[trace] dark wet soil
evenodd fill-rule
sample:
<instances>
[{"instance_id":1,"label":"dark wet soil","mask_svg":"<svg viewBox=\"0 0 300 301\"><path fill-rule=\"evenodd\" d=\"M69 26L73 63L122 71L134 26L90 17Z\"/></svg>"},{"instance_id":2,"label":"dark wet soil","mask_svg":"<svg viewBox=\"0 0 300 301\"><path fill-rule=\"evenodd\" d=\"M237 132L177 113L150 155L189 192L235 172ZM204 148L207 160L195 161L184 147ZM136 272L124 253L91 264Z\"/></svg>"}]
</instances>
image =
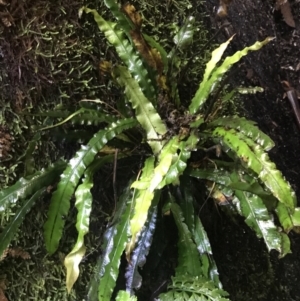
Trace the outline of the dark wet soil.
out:
<instances>
[{"instance_id":1,"label":"dark wet soil","mask_svg":"<svg viewBox=\"0 0 300 301\"><path fill-rule=\"evenodd\" d=\"M253 43L258 40L264 40L268 35L276 38L260 51L249 55L244 59L243 64L232 80L236 83L253 86L258 85L264 87L265 93L247 96L243 105L246 114L251 119L257 121L260 128L273 138L276 144L275 148L270 152L270 156L296 191L299 205L300 195L300 129L290 104L285 95L285 90L282 85L282 81L286 81L299 92L300 90L300 1L289 0L296 25L294 29L287 25L279 11L274 11L274 2L270 0L234 0L228 8L228 14L226 18L221 20L216 17L217 0L206 0L205 8L208 15L207 24L216 31L226 22L230 23L217 38L218 42L223 42L233 34L237 34L231 43L232 51L235 51ZM233 224L225 218L215 218L214 229L208 228L215 257L224 287L230 294L231 300L235 301L250 300L296 301L300 300L300 238L299 234L290 233L292 253L279 260L276 253L271 253L269 258L265 247L243 223Z\"/></svg>"}]
</instances>

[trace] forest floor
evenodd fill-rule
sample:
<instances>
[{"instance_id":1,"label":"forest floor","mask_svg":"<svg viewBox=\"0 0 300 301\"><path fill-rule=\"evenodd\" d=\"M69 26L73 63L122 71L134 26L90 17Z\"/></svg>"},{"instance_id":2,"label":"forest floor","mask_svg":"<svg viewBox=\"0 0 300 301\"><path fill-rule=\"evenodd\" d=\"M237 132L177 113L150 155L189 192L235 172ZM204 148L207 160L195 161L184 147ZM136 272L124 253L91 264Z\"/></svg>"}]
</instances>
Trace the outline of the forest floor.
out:
<instances>
[{"instance_id":1,"label":"forest floor","mask_svg":"<svg viewBox=\"0 0 300 301\"><path fill-rule=\"evenodd\" d=\"M276 147L270 152L270 156L295 190L299 202L300 198L300 128L289 100L286 94L286 82L298 92L298 99L294 100L300 102L300 1L289 1L295 27L289 26L280 10L275 10L275 1L249 0L234 0L227 9L228 15L222 20L216 17L217 1L206 0L206 11L209 16L208 24L216 30L225 23L230 23L227 28L222 29L222 34L217 38L220 42L235 33L235 36L231 44L235 51L271 35L275 38L262 52L247 55L241 70L232 80L237 84L263 86L265 93L252 95L245 98L244 107L249 118L256 121L261 129L265 132L275 141ZM282 259L278 259L276 254L271 253L271 262L263 251L265 248L262 243L257 243L256 237L251 235L246 227L231 227L224 218L219 226L224 231L216 231L212 243L222 280L225 287L230 293L232 300L261 300L296 301L300 300L300 290L298 285L300 277L300 235L290 232L292 253Z\"/></svg>"}]
</instances>

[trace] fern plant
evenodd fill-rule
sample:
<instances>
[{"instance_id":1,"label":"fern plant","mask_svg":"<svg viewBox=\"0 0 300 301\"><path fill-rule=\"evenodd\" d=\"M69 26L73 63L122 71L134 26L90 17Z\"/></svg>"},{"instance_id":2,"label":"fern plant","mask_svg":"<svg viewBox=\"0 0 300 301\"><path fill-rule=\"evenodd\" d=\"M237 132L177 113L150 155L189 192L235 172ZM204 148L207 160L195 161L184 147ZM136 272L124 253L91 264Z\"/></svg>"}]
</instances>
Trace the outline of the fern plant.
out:
<instances>
[{"instance_id":1,"label":"fern plant","mask_svg":"<svg viewBox=\"0 0 300 301\"><path fill-rule=\"evenodd\" d=\"M269 158L267 153L274 145L273 141L258 128L254 122L235 116L222 116L221 104L238 92L247 93L261 92L260 88L238 88L228 93L220 93L225 75L231 67L250 51L257 51L273 38L267 38L241 50L221 61L223 54L232 38L222 44L213 51L198 89L188 105L180 99L176 77L180 72L180 64L184 59L177 56L191 44L195 29L193 17L189 17L174 38L175 47L168 53L156 40L142 32L142 18L132 5L126 4L121 11L115 0L104 0L105 4L116 18L116 22L107 21L95 10L83 7L80 13L91 14L108 41L115 48L121 63L113 65L108 62L103 62L116 85L124 90L124 96L109 115L105 109L105 102L100 100L81 100L81 108L74 113L58 111L41 114L53 118L66 118L59 123L45 127L40 130L49 130L66 122L96 126L100 128L88 142L81 147L69 162L60 161L49 167L20 180L10 187L0 192L0 207L2 212L19 201L20 209L0 235L0 254L7 248L27 212L43 193L46 187L59 181L53 193L44 229L45 245L50 255L56 251L63 234L65 218L69 214L71 197L75 194L77 214L76 226L78 233L77 241L65 259L67 290L71 290L79 275L79 265L86 252L84 237L88 233L93 200L91 189L94 185L93 174L109 162L113 162L115 156L109 153L118 151L109 142L119 141L120 157L131 157L133 149L139 148L146 155L141 172L136 171L136 178L130 180L118 202L116 210L103 237L102 254L98 262L87 293L87 300L111 301L119 273L121 256L125 252L128 263L125 274L126 288L118 292L116 300L136 300L135 292L143 284L139 270L145 263L155 229L158 211L162 208L163 214L172 214L178 230L178 265L168 291L159 296L159 300L228 300L228 294L222 289L209 240L200 219L194 209L195 199L192 178L200 179L206 186L206 194L221 203L230 203L259 237L263 238L269 251L275 248L283 258L290 250L290 243L287 233L300 223L299 210L296 206L295 194L287 181ZM280 228L273 221L274 213L278 217Z\"/></svg>"}]
</instances>

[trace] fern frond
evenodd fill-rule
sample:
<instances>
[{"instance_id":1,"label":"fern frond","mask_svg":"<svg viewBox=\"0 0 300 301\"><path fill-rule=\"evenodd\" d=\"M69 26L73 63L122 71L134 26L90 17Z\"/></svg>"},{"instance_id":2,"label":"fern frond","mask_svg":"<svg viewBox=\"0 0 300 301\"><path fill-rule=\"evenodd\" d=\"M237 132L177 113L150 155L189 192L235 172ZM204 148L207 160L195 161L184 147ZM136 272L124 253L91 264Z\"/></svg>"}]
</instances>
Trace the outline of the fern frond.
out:
<instances>
[{"instance_id":1,"label":"fern frond","mask_svg":"<svg viewBox=\"0 0 300 301\"><path fill-rule=\"evenodd\" d=\"M89 125L98 125L101 123L110 123L117 122L118 118L115 116L113 116L102 111L98 111L90 110L85 109L85 110L72 118L70 121L72 124Z\"/></svg>"},{"instance_id":2,"label":"fern frond","mask_svg":"<svg viewBox=\"0 0 300 301\"><path fill-rule=\"evenodd\" d=\"M10 242L13 238L19 227L23 221L26 215L41 195L45 192L45 188L42 188L34 193L32 197L24 202L21 206L20 208L15 214L12 219L9 223L2 231L0 237L0 258L4 250L9 247Z\"/></svg>"},{"instance_id":3,"label":"fern frond","mask_svg":"<svg viewBox=\"0 0 300 301\"><path fill-rule=\"evenodd\" d=\"M223 169L218 169L216 168L212 169L208 168L204 169L190 168L190 167L186 169L186 174L193 177L200 179L205 179L226 186L230 185L232 182L230 178L230 173L227 171Z\"/></svg>"},{"instance_id":4,"label":"fern frond","mask_svg":"<svg viewBox=\"0 0 300 301\"><path fill-rule=\"evenodd\" d=\"M187 166L187 160L190 158L192 149L195 149L196 145L199 140L199 138L193 133L192 132L187 140L188 141L181 141L178 149L180 154L174 153L173 158L173 162L168 171L157 188L161 189L165 186L172 183L174 185L179 184L179 178L184 172Z\"/></svg>"},{"instance_id":5,"label":"fern frond","mask_svg":"<svg viewBox=\"0 0 300 301\"><path fill-rule=\"evenodd\" d=\"M207 126L210 127L214 127L221 126L227 129L235 129L235 130L240 132L246 136L250 138L257 143L266 151L267 151L273 148L275 144L273 140L267 135L265 134L257 127L255 122L247 120L246 118L242 117L242 118L235 116L233 117L224 117L216 119L208 124Z\"/></svg>"},{"instance_id":6,"label":"fern frond","mask_svg":"<svg viewBox=\"0 0 300 301\"><path fill-rule=\"evenodd\" d=\"M44 232L47 251L51 254L55 252L59 243L64 225L64 220L61 218L67 215L69 210L71 197L74 192L75 188L78 184L80 179L88 165L92 163L96 154L106 143L117 135L125 130L136 126L137 122L133 119L124 119L114 123L113 123L105 129L96 133L86 146L82 146L80 150L76 154L73 159L69 162L67 167L63 173L60 181L56 190L53 194L48 214L48 218L44 226Z\"/></svg>"},{"instance_id":7,"label":"fern frond","mask_svg":"<svg viewBox=\"0 0 300 301\"><path fill-rule=\"evenodd\" d=\"M152 83L146 67L140 57L135 50L125 35L123 29L118 28L117 24L112 22L107 21L102 17L98 13L96 10L84 7L83 10L87 13L93 14L94 18L97 23L99 28L105 35L107 39L115 48L119 56L126 65L136 81L140 87L147 98L152 101L156 94L154 87L154 83ZM106 1L106 4L110 6L113 10L113 13L117 11L115 4L113 4L113 7L109 4L114 1ZM120 20L124 20L119 13L118 18ZM125 25L124 30L126 30L127 25Z\"/></svg>"},{"instance_id":8,"label":"fern frond","mask_svg":"<svg viewBox=\"0 0 300 301\"><path fill-rule=\"evenodd\" d=\"M79 275L79 265L81 261L85 254L86 248L84 244L84 236L88 233L90 220L90 215L92 207L92 203L93 199L91 191L94 183L93 178L94 173L106 163L114 160L114 156L109 155L93 162L87 169L84 174L85 177L82 182L78 187L75 194L76 201L75 205L78 211L77 218L76 228L78 232L78 235L76 243L71 252L65 257L64 264L66 268L67 272L66 279L66 286L69 294Z\"/></svg>"},{"instance_id":9,"label":"fern frond","mask_svg":"<svg viewBox=\"0 0 300 301\"><path fill-rule=\"evenodd\" d=\"M157 204L152 204L149 210L147 220L144 226L136 246L131 255L130 261L127 266L125 275L126 281L126 290L132 295L134 294L134 290L138 290L142 284L142 277L139 272L139 268L141 270L146 262L146 256L148 255L156 225L157 213Z\"/></svg>"},{"instance_id":10,"label":"fern frond","mask_svg":"<svg viewBox=\"0 0 300 301\"><path fill-rule=\"evenodd\" d=\"M47 169L43 169L25 178L21 178L13 185L7 188L0 191L0 213L7 209L12 205L16 203L20 199L24 199L28 197L40 189L54 183L59 176L65 168L67 163L61 160L51 165Z\"/></svg>"},{"instance_id":11,"label":"fern frond","mask_svg":"<svg viewBox=\"0 0 300 301\"><path fill-rule=\"evenodd\" d=\"M195 244L192 239L192 235L184 221L180 207L176 203L172 203L170 208L174 218L174 220L177 226L179 235L178 242L178 264L176 270L176 275L184 275L188 274L188 275L196 277L197 276L202 275L202 270L200 262L200 256L198 252Z\"/></svg>"},{"instance_id":12,"label":"fern frond","mask_svg":"<svg viewBox=\"0 0 300 301\"><path fill-rule=\"evenodd\" d=\"M88 301L110 301L116 282L119 272L120 259L126 245L127 240L130 234L130 227L129 222L132 209L132 203L135 197L130 188L129 184L121 196L117 206L117 210L109 228L105 231L103 241L102 250L102 254L98 262L94 276L89 287L88 296Z\"/></svg>"},{"instance_id":13,"label":"fern frond","mask_svg":"<svg viewBox=\"0 0 300 301\"><path fill-rule=\"evenodd\" d=\"M180 184L181 192L181 198L179 195L178 200L181 208L185 223L187 224L188 228L192 235L193 240L200 255L202 275L213 280L216 286L220 288L222 287L220 280L219 280L217 267L213 257L210 243L205 230L199 218L194 211L194 198L191 190L192 184L189 178L183 177Z\"/></svg>"},{"instance_id":14,"label":"fern frond","mask_svg":"<svg viewBox=\"0 0 300 301\"><path fill-rule=\"evenodd\" d=\"M155 157L149 157L145 161L141 177L139 181L135 181L132 185L136 183L146 183L142 185L147 188L138 190L137 195L134 206L134 213L130 220L131 234L131 238L126 247L126 254L128 261L132 251L134 247L139 234L147 219L149 207L150 207L151 203L155 196L154 192L149 190L148 188L150 184L151 179L154 172L154 165ZM159 197L158 193L156 193L156 197Z\"/></svg>"},{"instance_id":15,"label":"fern frond","mask_svg":"<svg viewBox=\"0 0 300 301\"><path fill-rule=\"evenodd\" d=\"M245 223L256 232L257 236L263 238L269 251L273 249L277 250L282 256L287 254L283 252L290 252L290 250L286 250L284 244L288 238L285 233L280 233L274 223L272 218L264 204L262 200L257 196L250 193L237 190L235 190L235 194L237 198L233 201L236 205L239 212L242 215L246 218ZM231 176L234 182L235 181L239 180L239 175L235 171Z\"/></svg>"},{"instance_id":16,"label":"fern frond","mask_svg":"<svg viewBox=\"0 0 300 301\"><path fill-rule=\"evenodd\" d=\"M191 44L193 40L193 36L195 31L195 25L194 27L195 19L195 18L191 16L188 16L183 25L179 30L177 34L174 36L173 40L177 48L184 49Z\"/></svg>"},{"instance_id":17,"label":"fern frond","mask_svg":"<svg viewBox=\"0 0 300 301\"><path fill-rule=\"evenodd\" d=\"M134 26L130 19L125 16L123 12L122 13L118 4L115 0L104 0L104 3L117 20L118 22L119 27L125 32L128 38L130 38L130 32L133 28Z\"/></svg>"},{"instance_id":18,"label":"fern frond","mask_svg":"<svg viewBox=\"0 0 300 301\"><path fill-rule=\"evenodd\" d=\"M276 167L274 163L270 161L268 156L261 147L252 140L232 129L227 131L225 128L218 127L213 131L212 135L221 139L222 143L223 143L237 154L243 164L256 173L266 186L279 201L286 205L289 209L293 210L296 202L295 194L288 182L283 177L280 171L276 169Z\"/></svg>"},{"instance_id":19,"label":"fern frond","mask_svg":"<svg viewBox=\"0 0 300 301\"><path fill-rule=\"evenodd\" d=\"M120 290L118 293L117 298L116 296L116 301L137 301L137 297L133 296L130 296L130 294L128 292Z\"/></svg>"},{"instance_id":20,"label":"fern frond","mask_svg":"<svg viewBox=\"0 0 300 301\"><path fill-rule=\"evenodd\" d=\"M158 154L162 147L165 141L160 141L162 136L167 133L167 128L151 102L147 99L141 90L137 83L131 76L127 69L121 66L120 66L115 69L117 78L120 84L125 87L125 92L129 102L131 102L136 114L136 118L146 132L148 143L153 150L154 154Z\"/></svg>"},{"instance_id":21,"label":"fern frond","mask_svg":"<svg viewBox=\"0 0 300 301\"><path fill-rule=\"evenodd\" d=\"M159 295L159 301L189 301L193 300L198 301L229 301L227 292L221 289L216 287L213 282L206 278L200 276L196 277L192 277L187 275L181 275L179 276L172 277L172 284L168 287L169 291L165 293Z\"/></svg>"},{"instance_id":22,"label":"fern frond","mask_svg":"<svg viewBox=\"0 0 300 301\"><path fill-rule=\"evenodd\" d=\"M249 47L245 47L242 51L237 51L234 55L226 57L224 61L220 66L215 68L216 64L220 59L232 38L223 44L213 52L212 59L207 65L204 77L189 107L189 113L194 114L200 110L210 94L216 89L217 85L222 79L224 74L230 69L232 65L238 62L243 56L247 55L249 51L254 51L258 50L272 40L273 38L268 37L263 42L257 42Z\"/></svg>"},{"instance_id":23,"label":"fern frond","mask_svg":"<svg viewBox=\"0 0 300 301\"><path fill-rule=\"evenodd\" d=\"M288 209L283 203L279 202L278 203L275 210L276 214L283 229L286 233L290 233L288 232L293 229L294 225L291 214L290 213Z\"/></svg>"}]
</instances>

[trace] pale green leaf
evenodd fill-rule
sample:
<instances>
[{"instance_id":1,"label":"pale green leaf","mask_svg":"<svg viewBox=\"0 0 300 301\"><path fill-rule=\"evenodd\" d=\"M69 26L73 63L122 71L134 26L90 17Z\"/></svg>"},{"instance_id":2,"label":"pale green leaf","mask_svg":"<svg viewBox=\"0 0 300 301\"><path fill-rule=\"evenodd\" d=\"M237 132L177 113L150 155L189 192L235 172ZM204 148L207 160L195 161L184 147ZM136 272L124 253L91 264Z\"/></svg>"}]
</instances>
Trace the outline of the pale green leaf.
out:
<instances>
[{"instance_id":1,"label":"pale green leaf","mask_svg":"<svg viewBox=\"0 0 300 301\"><path fill-rule=\"evenodd\" d=\"M122 290L118 292L116 299L116 301L137 301L137 297L133 296L129 296L131 295L127 292L125 291L123 291Z\"/></svg>"},{"instance_id":2,"label":"pale green leaf","mask_svg":"<svg viewBox=\"0 0 300 301\"><path fill-rule=\"evenodd\" d=\"M141 90L137 83L131 76L129 72L124 67L120 66L115 68L116 75L118 80L121 85L125 87L125 93L129 101L131 102L136 114L136 118L139 122L146 133L148 143L151 147L155 155L162 149L164 142L162 136L167 133L167 128L151 102L147 99Z\"/></svg>"},{"instance_id":3,"label":"pale green leaf","mask_svg":"<svg viewBox=\"0 0 300 301\"><path fill-rule=\"evenodd\" d=\"M130 221L131 234L131 238L126 247L126 253L128 259L134 247L139 234L147 219L149 209L152 201L154 197L154 192L149 190L147 185L145 189L141 189L137 191L137 196L135 202L134 209L133 207L134 213ZM150 183L151 178L153 177L154 171L154 163L155 157L150 157L146 159L143 169L141 177L138 181L134 182L134 184L138 182L145 183Z\"/></svg>"},{"instance_id":4,"label":"pale green leaf","mask_svg":"<svg viewBox=\"0 0 300 301\"><path fill-rule=\"evenodd\" d=\"M225 127L229 129L234 129L239 132L250 138L261 146L263 149L267 151L274 147L274 142L270 137L265 134L257 127L255 122L247 120L246 118L242 117L242 118L235 116L233 116L228 117L223 117L216 119L208 124L208 127L214 127L221 126Z\"/></svg>"},{"instance_id":5,"label":"pale green leaf","mask_svg":"<svg viewBox=\"0 0 300 301\"><path fill-rule=\"evenodd\" d=\"M223 63L218 67L214 68L216 64L213 58L209 70L207 66L208 72L208 76L205 75L203 80L200 85L200 86L191 102L191 104L189 107L189 112L193 114L200 110L210 94L215 90L218 84L222 79L224 74L230 69L232 65L238 62L243 56L247 55L249 51L254 51L258 50L274 38L267 38L261 42L257 42L249 47L245 47L242 51L237 51L234 55L226 57ZM217 50L218 55L216 61L218 62L220 59L220 55L222 56L223 52L220 50L220 54L218 49L220 49L224 49L220 47L224 44L225 50L227 46L226 43L230 42L230 40L225 43L221 45ZM209 77L210 73L212 75Z\"/></svg>"},{"instance_id":6,"label":"pale green leaf","mask_svg":"<svg viewBox=\"0 0 300 301\"><path fill-rule=\"evenodd\" d=\"M85 171L85 177L81 185L79 185L76 191L75 196L76 200L75 205L78 211L77 218L76 228L78 232L78 235L76 243L71 252L65 257L64 264L66 268L67 272L66 279L66 285L69 294L79 275L79 265L83 258L85 254L86 248L84 244L84 236L89 232L90 215L92 207L92 203L93 199L91 189L94 183L93 178L94 173L102 166L106 163L113 160L114 156L110 155L99 159L91 164L89 168Z\"/></svg>"}]
</instances>

